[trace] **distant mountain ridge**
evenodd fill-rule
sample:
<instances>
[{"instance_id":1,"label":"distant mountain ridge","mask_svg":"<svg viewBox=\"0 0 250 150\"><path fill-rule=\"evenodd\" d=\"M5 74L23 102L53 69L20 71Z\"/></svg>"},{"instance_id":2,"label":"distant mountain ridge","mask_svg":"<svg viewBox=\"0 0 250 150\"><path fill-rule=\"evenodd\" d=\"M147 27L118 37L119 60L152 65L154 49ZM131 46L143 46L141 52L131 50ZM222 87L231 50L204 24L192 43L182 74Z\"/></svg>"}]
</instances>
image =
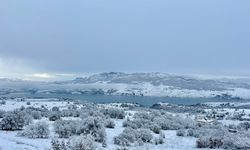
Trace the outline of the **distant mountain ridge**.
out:
<instances>
[{"instance_id":1,"label":"distant mountain ridge","mask_svg":"<svg viewBox=\"0 0 250 150\"><path fill-rule=\"evenodd\" d=\"M104 73L96 74L86 77L79 77L73 80L64 82L58 82L56 83L61 83L68 84L66 83L79 84L100 83L108 83L106 84L114 83L135 84L145 83L149 83L155 86L163 85L170 86L187 89L204 90L224 90L230 88L245 88L250 89L250 85L246 83L236 83L227 81L223 81L207 79L197 79L193 77L188 76L172 75L169 74L156 72L157 73L133 73L111 72L106 72Z\"/></svg>"},{"instance_id":2,"label":"distant mountain ridge","mask_svg":"<svg viewBox=\"0 0 250 150\"><path fill-rule=\"evenodd\" d=\"M155 72L151 73L133 73L111 72L100 73L91 75L86 77L79 77L72 80L65 81L49 82L38 82L19 80L14 80L0 79L0 95L18 92L25 93L25 92L35 94L37 93L42 94L93 94L116 95L136 96L140 96L181 97L200 97L245 98L250 99L250 85L247 83L237 82L234 80L205 79L200 79L195 77L182 75L176 75L164 73Z\"/></svg>"}]
</instances>

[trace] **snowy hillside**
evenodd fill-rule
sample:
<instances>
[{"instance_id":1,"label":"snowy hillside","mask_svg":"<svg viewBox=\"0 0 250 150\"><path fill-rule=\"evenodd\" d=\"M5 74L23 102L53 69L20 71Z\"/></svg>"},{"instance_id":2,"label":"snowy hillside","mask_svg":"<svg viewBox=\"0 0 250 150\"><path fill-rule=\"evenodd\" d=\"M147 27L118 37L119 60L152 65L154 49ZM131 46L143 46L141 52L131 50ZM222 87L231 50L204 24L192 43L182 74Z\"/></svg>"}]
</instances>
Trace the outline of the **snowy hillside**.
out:
<instances>
[{"instance_id":1,"label":"snowy hillside","mask_svg":"<svg viewBox=\"0 0 250 150\"><path fill-rule=\"evenodd\" d=\"M249 99L250 97L250 84L242 80L228 79L204 79L196 77L187 76L173 75L161 73L130 73L112 72L104 73L96 74L86 77L80 77L73 80L56 82L37 82L17 80L10 80L4 79L0 80L0 94L4 94L21 92L36 93L42 93L46 94L53 93L78 94L96 94L115 95L138 96L156 96L165 97L163 96L172 97L213 97L229 99L233 98L240 99L238 98Z\"/></svg>"}]
</instances>

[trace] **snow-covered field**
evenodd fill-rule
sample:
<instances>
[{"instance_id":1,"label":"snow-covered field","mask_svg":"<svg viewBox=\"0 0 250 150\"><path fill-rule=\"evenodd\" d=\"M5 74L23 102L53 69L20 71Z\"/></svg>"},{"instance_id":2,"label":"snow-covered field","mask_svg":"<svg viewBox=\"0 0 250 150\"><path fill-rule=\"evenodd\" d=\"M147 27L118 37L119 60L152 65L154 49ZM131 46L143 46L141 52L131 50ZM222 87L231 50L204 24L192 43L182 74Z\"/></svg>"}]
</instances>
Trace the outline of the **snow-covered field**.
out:
<instances>
[{"instance_id":1,"label":"snow-covered field","mask_svg":"<svg viewBox=\"0 0 250 150\"><path fill-rule=\"evenodd\" d=\"M133 104L129 104L123 105L119 103L113 103L111 104L94 104L96 111L103 109L110 110L117 109L125 112L125 116L121 118L117 118L113 117L109 118L114 124L114 128L105 128L106 139L105 140L105 146L98 142L94 142L95 148L105 150L115 150L121 148L131 149L136 150L149 150L153 149L158 150L196 150L197 143L198 137L193 136L179 135L178 137L179 129L160 130L160 134L155 133L154 128L151 130L149 130L153 138L146 142L138 141L141 144L137 144L136 145L138 139L135 139L135 142L130 145L123 146L113 141L118 135L123 134L124 129L129 127L124 126L124 122L131 120L131 121L139 119L135 117L142 112L147 112L154 113L154 111L159 112L148 108L141 108ZM53 139L59 139L59 141L70 141L71 137L69 138L59 138L54 125L56 121L50 120L50 116L43 116L39 119L35 119L29 124L35 124L42 121L48 125L48 137L44 138L32 138L25 136L21 134L26 129L28 125L26 125L20 130L0 130L0 150L46 150L53 149L51 144ZM82 104L77 102L71 101L59 101L56 99L51 98L43 99L23 99L18 98L14 99L8 99L1 102L0 107L0 111L4 111L6 114L15 109L21 108L25 111L25 108L31 107L37 109L43 108L53 113L65 110L66 112L70 108L75 110L79 110L80 116L86 110L93 106L92 104ZM190 121L191 124L198 123L196 119L196 114L178 113L167 112L163 111L168 117L174 116L172 119L182 118L187 120L182 123L186 124ZM63 120L67 120L72 121L85 119L85 118L77 115L73 116L68 116L66 115L59 117ZM219 120L225 125L238 125L242 122L238 120L232 120L228 118L228 119ZM236 111L227 107L222 109L217 109L217 113L228 112L230 117ZM161 143L156 144L156 140L159 140L161 136L164 136ZM249 110L245 108L244 112L246 116L250 114ZM209 114L213 109L204 109ZM139 133L140 129L133 129L134 132ZM184 128L184 133L185 131L187 135L189 129ZM0 113L0 123L3 119L4 115L3 114L2 118ZM171 122L162 122L172 126ZM187 125L192 129L195 125ZM237 110L237 112L242 112L242 110ZM147 139L149 135L144 135ZM172 124L174 125L175 121L173 120ZM209 125L210 123L202 122ZM212 105L217 105L215 104L209 104ZM155 117L157 118L157 114ZM175 127L179 128L178 126ZM1 122L0 125L1 128Z\"/></svg>"}]
</instances>

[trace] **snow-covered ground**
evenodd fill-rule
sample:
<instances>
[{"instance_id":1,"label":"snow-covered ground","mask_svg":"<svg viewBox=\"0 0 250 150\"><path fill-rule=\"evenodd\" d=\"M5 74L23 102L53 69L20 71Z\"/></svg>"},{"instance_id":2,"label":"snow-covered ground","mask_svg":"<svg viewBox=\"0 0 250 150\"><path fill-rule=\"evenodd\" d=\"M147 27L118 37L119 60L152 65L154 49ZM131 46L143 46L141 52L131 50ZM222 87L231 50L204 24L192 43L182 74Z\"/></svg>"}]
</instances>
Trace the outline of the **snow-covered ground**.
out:
<instances>
[{"instance_id":1,"label":"snow-covered ground","mask_svg":"<svg viewBox=\"0 0 250 150\"><path fill-rule=\"evenodd\" d=\"M20 136L17 133L21 131L6 131L0 130L0 146L1 150L48 150L51 146L51 140L54 136L53 134L47 139L32 139ZM42 105L49 109L53 108L55 106L60 107L58 108L63 109L74 103L70 102L56 101L55 99L25 99L25 101L21 101L20 99L14 99L10 100L5 100L6 103L0 105L0 110L9 111L22 107L22 106L27 107L33 107L40 108ZM194 138L176 137L176 131L163 131L166 137L164 140L164 144L162 145L147 144L143 146L134 147L133 149L160 149L158 150L167 149L178 149L182 150L183 148L192 150L195 149L195 143L196 139ZM112 150L120 147L114 144L113 138L119 134L123 132L122 122L123 124L124 119L113 119L115 123L115 129L106 128L107 138L107 147L104 149ZM108 108L113 107L120 107L120 104L107 104L106 106L102 104L99 106ZM49 119L42 118L43 121L49 122L51 132L53 133L53 128L52 126L53 122L47 120ZM132 115L136 112L134 111L128 111L127 114ZM69 118L63 118L66 120ZM158 135L153 135L156 136Z\"/></svg>"},{"instance_id":2,"label":"snow-covered ground","mask_svg":"<svg viewBox=\"0 0 250 150\"><path fill-rule=\"evenodd\" d=\"M54 132L53 121L49 121L48 118L43 117L40 121L42 120L48 123L50 132L50 135L48 139L32 139L18 135L20 134L17 133L21 131L8 131L0 130L0 149L3 150L49 150L51 146L51 141L53 138L57 138L57 136ZM163 133L165 136L163 144L156 145L152 142L153 143L147 143L142 146L129 147L129 149L136 150L152 150L150 149L159 150L197 150L196 145L197 138L188 136L176 136L176 130L164 130ZM18 99L13 99L5 100L5 104L0 104L0 110L9 111L22 107L32 107L39 108L44 107L51 110L55 106L60 108L60 110L67 109L69 106L74 105L74 101L65 102L67 101L60 101L56 99L52 98L40 99L26 99L22 100L17 98ZM106 139L107 146L102 149L99 143L99 149L114 150L120 147L114 143L114 137L118 135L124 131L123 122L128 118L132 119L133 115L138 111L138 109L132 110L127 107L121 107L121 103L111 103L109 104L99 104L98 107L107 108L105 109L117 108L125 110L126 114L125 119L112 119L115 124L115 128L106 128L107 140ZM250 114L250 109L238 110L227 108L221 109L216 109L217 113L222 113L228 112L230 115L236 112L240 112L244 111L246 114ZM237 125L242 122L238 120L223 119L225 120L218 120L225 125L233 124ZM194 114L182 113L178 114L170 112L166 112L174 116L189 117L195 119ZM80 118L70 117L63 117L62 120L74 120ZM133 104L132 104L127 104L123 106L137 107ZM85 107L81 107L81 104L79 104L77 109L85 109ZM152 132L153 137L158 137L159 135ZM209 103L209 105L217 106L220 104L214 103L215 104ZM206 109L206 113L207 112L215 111L212 109ZM33 121L38 123L38 119Z\"/></svg>"},{"instance_id":3,"label":"snow-covered ground","mask_svg":"<svg viewBox=\"0 0 250 150\"><path fill-rule=\"evenodd\" d=\"M50 109L56 106L62 109L66 108L72 104L73 104L73 102L59 101L57 99L53 98L44 98L42 99L25 99L25 101L21 101L18 99L10 100L6 100L6 104L4 105L0 105L0 109L6 111L10 111L16 109L17 109L23 106L26 107L30 107L41 108L42 105L48 109ZM29 102L30 104L27 103Z\"/></svg>"}]
</instances>

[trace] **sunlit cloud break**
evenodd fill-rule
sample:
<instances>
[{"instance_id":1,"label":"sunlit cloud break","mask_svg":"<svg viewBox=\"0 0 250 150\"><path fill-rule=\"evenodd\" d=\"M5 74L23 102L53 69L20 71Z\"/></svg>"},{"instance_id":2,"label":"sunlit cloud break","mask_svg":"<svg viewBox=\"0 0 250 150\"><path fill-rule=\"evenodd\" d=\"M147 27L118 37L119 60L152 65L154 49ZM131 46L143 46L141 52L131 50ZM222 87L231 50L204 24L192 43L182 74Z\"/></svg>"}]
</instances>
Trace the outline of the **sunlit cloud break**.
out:
<instances>
[{"instance_id":1,"label":"sunlit cloud break","mask_svg":"<svg viewBox=\"0 0 250 150\"><path fill-rule=\"evenodd\" d=\"M45 73L34 73L34 75L33 73L31 77L44 79L48 79L55 78L55 76L51 74Z\"/></svg>"}]
</instances>

